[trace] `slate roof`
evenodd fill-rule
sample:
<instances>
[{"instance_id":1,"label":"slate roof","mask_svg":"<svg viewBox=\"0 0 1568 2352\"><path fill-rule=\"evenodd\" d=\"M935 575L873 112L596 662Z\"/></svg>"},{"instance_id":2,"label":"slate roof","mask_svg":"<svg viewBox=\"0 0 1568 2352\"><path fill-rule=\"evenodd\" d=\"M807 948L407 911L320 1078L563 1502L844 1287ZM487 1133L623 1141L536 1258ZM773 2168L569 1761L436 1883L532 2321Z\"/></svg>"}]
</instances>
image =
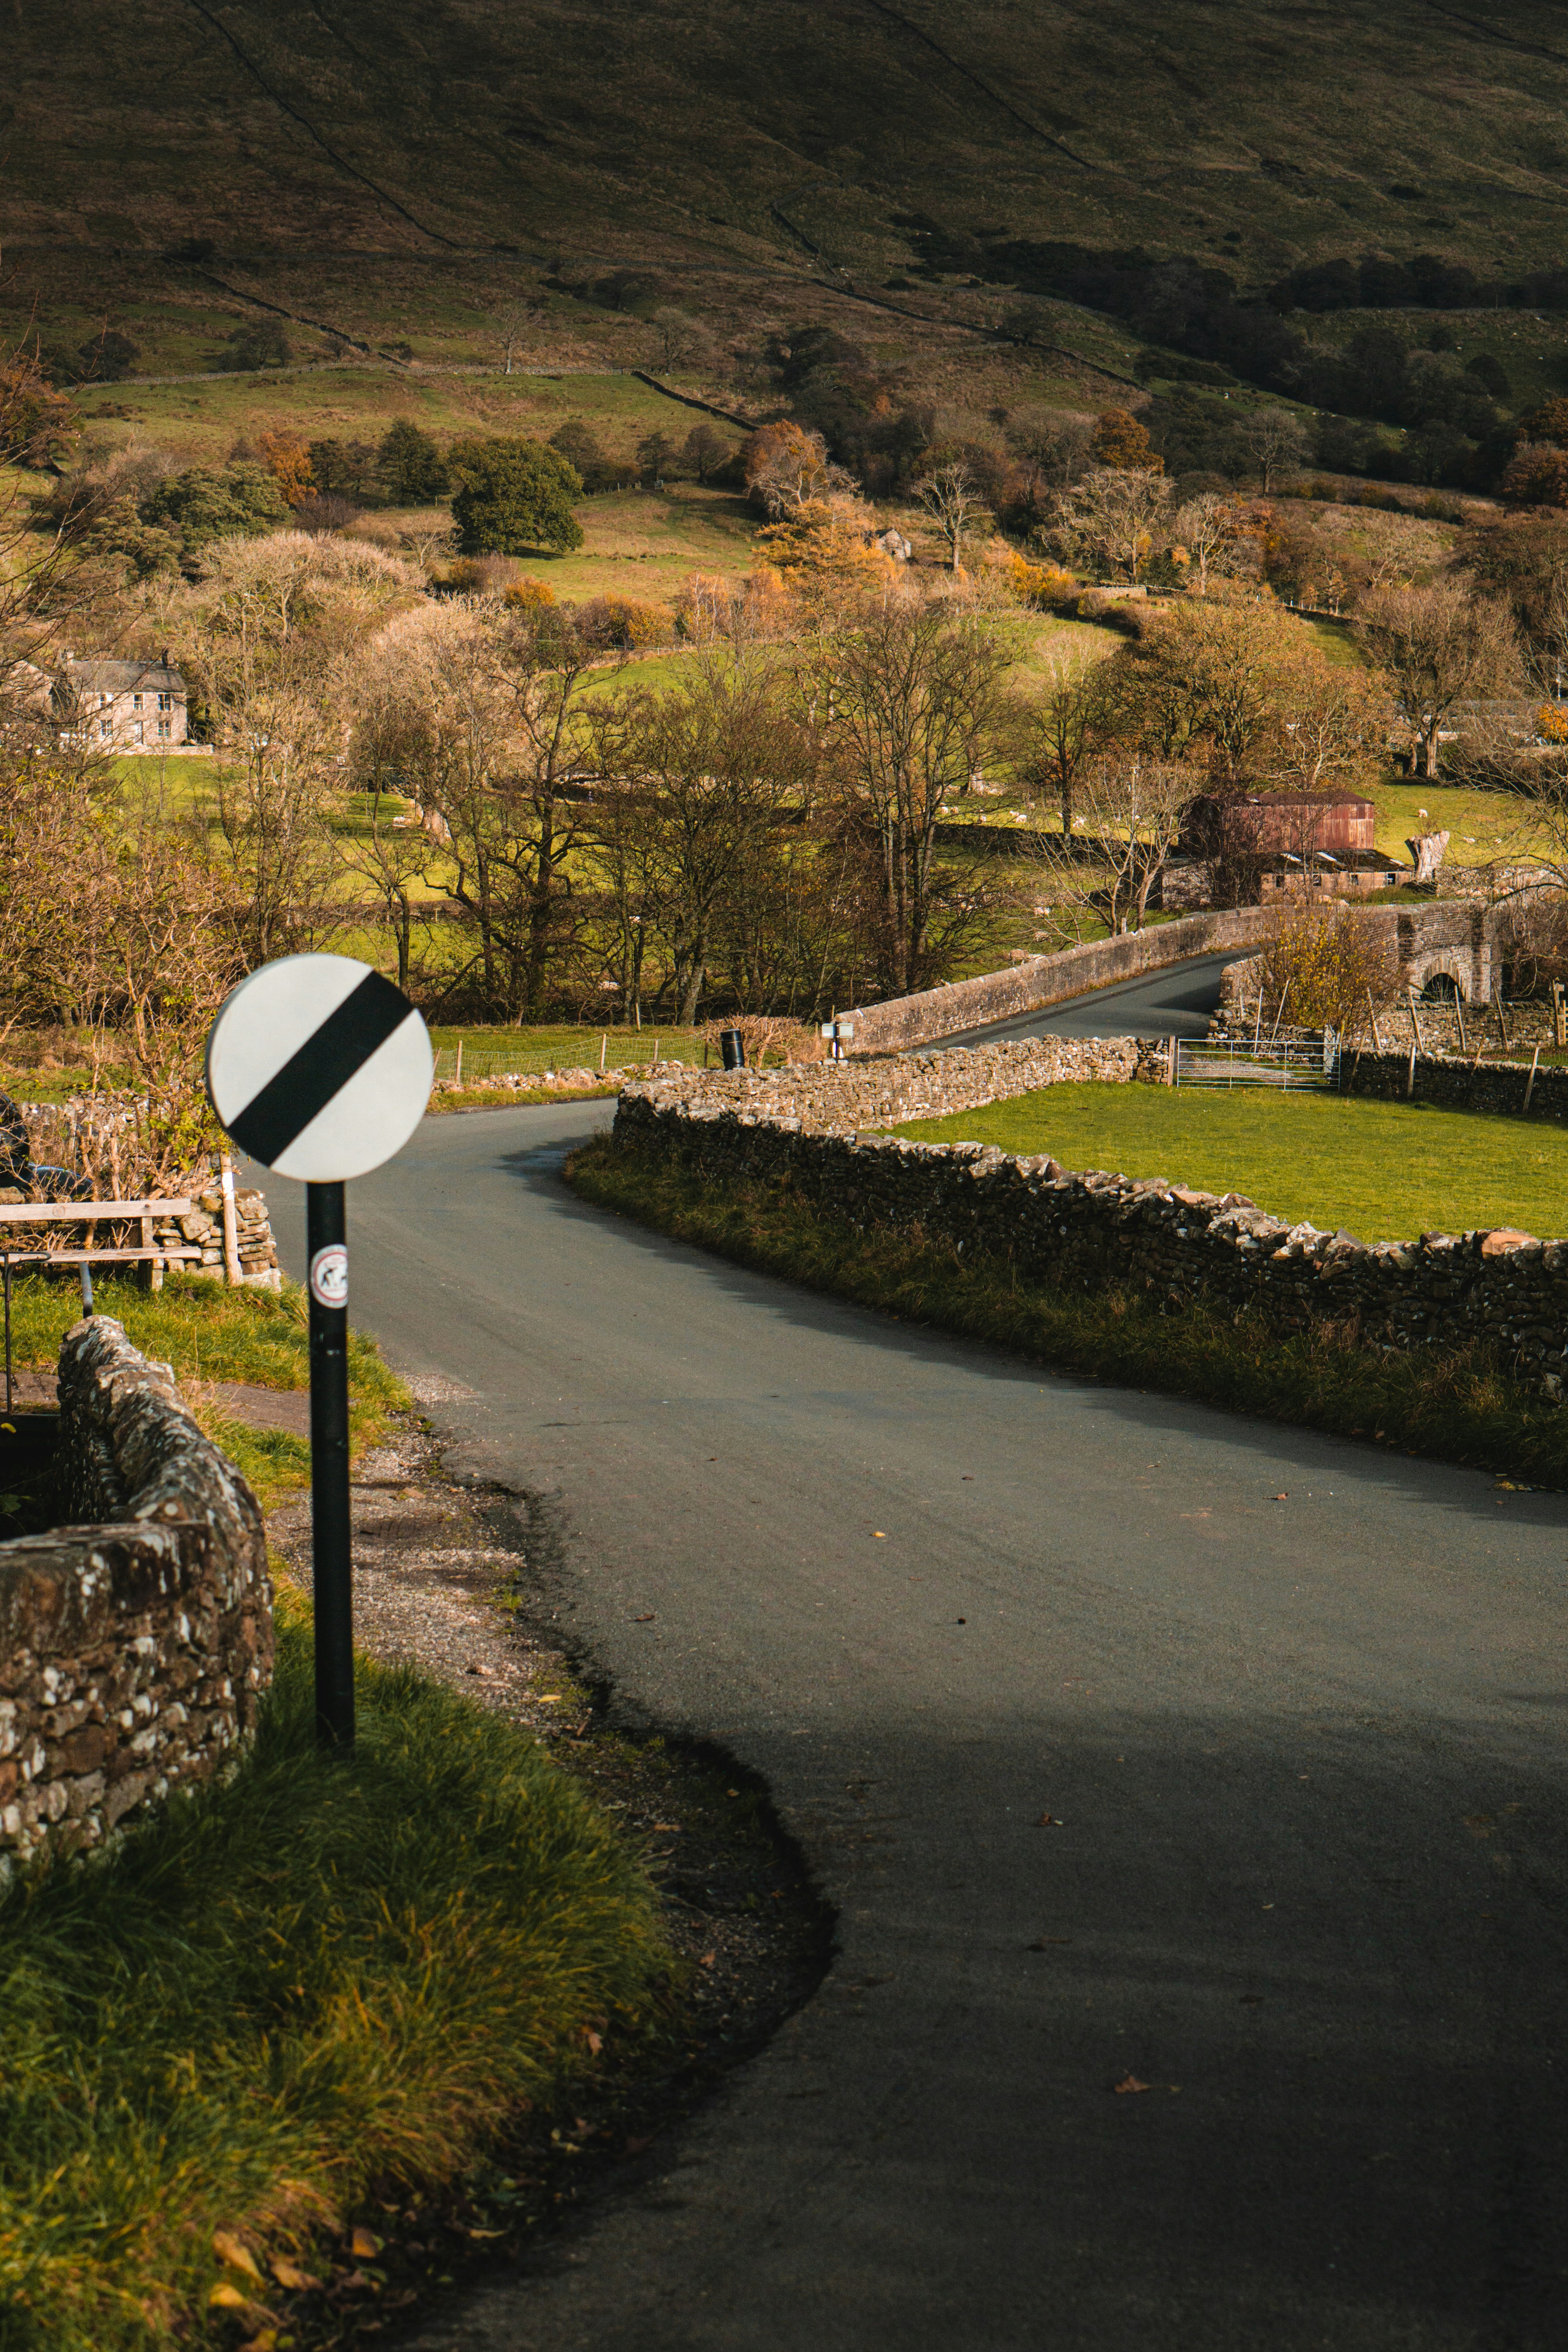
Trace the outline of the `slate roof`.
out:
<instances>
[{"instance_id":1,"label":"slate roof","mask_svg":"<svg viewBox=\"0 0 1568 2352\"><path fill-rule=\"evenodd\" d=\"M133 691L159 691L184 695L186 690L182 673L165 662L142 662L102 656L84 656L70 662L60 675L58 684L78 693L119 695Z\"/></svg>"}]
</instances>

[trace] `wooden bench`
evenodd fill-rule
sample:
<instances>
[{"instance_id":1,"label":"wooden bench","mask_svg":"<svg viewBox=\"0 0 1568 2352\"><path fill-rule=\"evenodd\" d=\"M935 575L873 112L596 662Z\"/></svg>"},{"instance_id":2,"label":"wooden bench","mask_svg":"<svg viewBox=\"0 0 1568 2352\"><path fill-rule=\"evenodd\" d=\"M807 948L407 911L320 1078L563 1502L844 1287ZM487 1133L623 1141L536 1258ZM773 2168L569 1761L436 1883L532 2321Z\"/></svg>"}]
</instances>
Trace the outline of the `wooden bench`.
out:
<instances>
[{"instance_id":1,"label":"wooden bench","mask_svg":"<svg viewBox=\"0 0 1568 2352\"><path fill-rule=\"evenodd\" d=\"M83 1312L91 1312L92 1296L89 1268L92 1265L146 1264L152 1288L161 1288L165 1265L203 1260L200 1245L154 1244L154 1219L189 1215L196 1205L189 1196L106 1201L0 1202L0 1281L3 1285L6 1412L12 1411L13 1389L11 1308L12 1271L23 1265L73 1266L80 1270ZM91 1226L100 1223L137 1223L141 1235L141 1246L14 1250L7 1245L7 1229L44 1224Z\"/></svg>"}]
</instances>

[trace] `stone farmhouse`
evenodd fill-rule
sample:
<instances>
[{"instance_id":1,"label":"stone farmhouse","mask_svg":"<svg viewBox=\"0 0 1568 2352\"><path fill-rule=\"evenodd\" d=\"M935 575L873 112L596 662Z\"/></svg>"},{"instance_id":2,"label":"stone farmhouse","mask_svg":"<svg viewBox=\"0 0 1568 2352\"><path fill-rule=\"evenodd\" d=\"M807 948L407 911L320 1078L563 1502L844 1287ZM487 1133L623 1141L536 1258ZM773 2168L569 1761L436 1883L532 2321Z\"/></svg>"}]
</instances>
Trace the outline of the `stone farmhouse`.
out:
<instances>
[{"instance_id":1,"label":"stone farmhouse","mask_svg":"<svg viewBox=\"0 0 1568 2352\"><path fill-rule=\"evenodd\" d=\"M63 725L74 733L121 753L156 752L187 745L187 690L182 674L171 666L167 650L154 662L97 656L75 656L68 653L54 683L55 705Z\"/></svg>"}]
</instances>

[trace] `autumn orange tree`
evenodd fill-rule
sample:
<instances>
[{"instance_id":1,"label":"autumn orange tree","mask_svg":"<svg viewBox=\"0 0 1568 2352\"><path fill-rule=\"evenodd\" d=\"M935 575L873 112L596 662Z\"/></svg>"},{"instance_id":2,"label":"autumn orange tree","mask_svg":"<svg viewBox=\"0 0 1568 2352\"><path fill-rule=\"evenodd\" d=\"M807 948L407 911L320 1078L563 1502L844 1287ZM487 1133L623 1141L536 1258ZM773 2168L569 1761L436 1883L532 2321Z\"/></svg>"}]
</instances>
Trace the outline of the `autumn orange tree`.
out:
<instances>
[{"instance_id":1,"label":"autumn orange tree","mask_svg":"<svg viewBox=\"0 0 1568 2352\"><path fill-rule=\"evenodd\" d=\"M287 432L264 432L258 436L258 446L261 458L269 469L288 506L297 509L316 487L309 447L301 438Z\"/></svg>"},{"instance_id":2,"label":"autumn orange tree","mask_svg":"<svg viewBox=\"0 0 1568 2352\"><path fill-rule=\"evenodd\" d=\"M1090 446L1091 461L1097 467L1119 470L1135 470L1162 475L1164 460L1152 450L1148 432L1134 415L1125 408L1112 407L1100 414Z\"/></svg>"}]
</instances>

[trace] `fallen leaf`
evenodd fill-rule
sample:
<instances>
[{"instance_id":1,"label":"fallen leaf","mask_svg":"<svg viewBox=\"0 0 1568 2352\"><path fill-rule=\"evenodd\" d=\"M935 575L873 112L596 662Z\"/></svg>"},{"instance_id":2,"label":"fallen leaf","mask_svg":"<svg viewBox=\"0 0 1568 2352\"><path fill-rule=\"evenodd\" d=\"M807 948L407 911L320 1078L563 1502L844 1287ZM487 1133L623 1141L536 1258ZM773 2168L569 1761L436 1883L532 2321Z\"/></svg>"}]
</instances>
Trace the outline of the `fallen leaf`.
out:
<instances>
[{"instance_id":1,"label":"fallen leaf","mask_svg":"<svg viewBox=\"0 0 1568 2352\"><path fill-rule=\"evenodd\" d=\"M338 2278L335 2284L340 2290L355 2290L363 2288L374 2288L376 2283L361 2270L356 2269Z\"/></svg>"},{"instance_id":2,"label":"fallen leaf","mask_svg":"<svg viewBox=\"0 0 1568 2352\"><path fill-rule=\"evenodd\" d=\"M479 2241L500 2239L507 2233L501 2230L473 2227L468 2227L468 2233L470 2239Z\"/></svg>"},{"instance_id":3,"label":"fallen leaf","mask_svg":"<svg viewBox=\"0 0 1568 2352\"><path fill-rule=\"evenodd\" d=\"M887 1539L884 1531L875 1530L872 1533L875 1539Z\"/></svg>"},{"instance_id":4,"label":"fallen leaf","mask_svg":"<svg viewBox=\"0 0 1568 2352\"><path fill-rule=\"evenodd\" d=\"M249 2250L237 2235L226 2230L214 2231L211 2242L214 2252L225 2264L243 2273L261 2284L263 2275Z\"/></svg>"},{"instance_id":5,"label":"fallen leaf","mask_svg":"<svg viewBox=\"0 0 1568 2352\"><path fill-rule=\"evenodd\" d=\"M1277 1502L1282 1502L1289 1499L1288 1493L1276 1494L1272 1498Z\"/></svg>"},{"instance_id":6,"label":"fallen leaf","mask_svg":"<svg viewBox=\"0 0 1568 2352\"><path fill-rule=\"evenodd\" d=\"M208 2298L209 2306L227 2309L248 2310L255 2307L253 2299L247 2296L230 2282L221 2281L211 2289Z\"/></svg>"},{"instance_id":7,"label":"fallen leaf","mask_svg":"<svg viewBox=\"0 0 1568 2352\"><path fill-rule=\"evenodd\" d=\"M659 1833L682 1834L681 1825L668 1822L657 1822L651 1825L650 1834Z\"/></svg>"},{"instance_id":8,"label":"fallen leaf","mask_svg":"<svg viewBox=\"0 0 1568 2352\"><path fill-rule=\"evenodd\" d=\"M710 1952L700 1958L699 1965L706 1969L710 1969L716 1964L716 1952Z\"/></svg>"},{"instance_id":9,"label":"fallen leaf","mask_svg":"<svg viewBox=\"0 0 1568 2352\"><path fill-rule=\"evenodd\" d=\"M603 2037L595 2031L589 2030L584 2038L591 2053L596 2056L603 2050Z\"/></svg>"},{"instance_id":10,"label":"fallen leaf","mask_svg":"<svg viewBox=\"0 0 1568 2352\"><path fill-rule=\"evenodd\" d=\"M351 2253L358 2261L372 2260L382 2252L384 2242L365 2229L356 2227L352 2233L350 2243Z\"/></svg>"},{"instance_id":11,"label":"fallen leaf","mask_svg":"<svg viewBox=\"0 0 1568 2352\"><path fill-rule=\"evenodd\" d=\"M287 2259L274 2256L270 2264L273 2276L279 2285L289 2291L321 2291L321 2282Z\"/></svg>"},{"instance_id":12,"label":"fallen leaf","mask_svg":"<svg viewBox=\"0 0 1568 2352\"><path fill-rule=\"evenodd\" d=\"M239 2347L239 2352L276 2352L279 2342L279 2330L269 2327L262 2331Z\"/></svg>"},{"instance_id":13,"label":"fallen leaf","mask_svg":"<svg viewBox=\"0 0 1568 2352\"><path fill-rule=\"evenodd\" d=\"M1116 2095L1138 2094L1147 2092L1152 2086L1130 2073L1113 2087Z\"/></svg>"},{"instance_id":14,"label":"fallen leaf","mask_svg":"<svg viewBox=\"0 0 1568 2352\"><path fill-rule=\"evenodd\" d=\"M638 1623L656 1622L656 1612L647 1612L648 1613L635 1617L632 1622Z\"/></svg>"},{"instance_id":15,"label":"fallen leaf","mask_svg":"<svg viewBox=\"0 0 1568 2352\"><path fill-rule=\"evenodd\" d=\"M1065 1825L1060 1818L1050 1815L1044 1811L1034 1825L1042 1827L1048 1826L1060 1826Z\"/></svg>"}]
</instances>

